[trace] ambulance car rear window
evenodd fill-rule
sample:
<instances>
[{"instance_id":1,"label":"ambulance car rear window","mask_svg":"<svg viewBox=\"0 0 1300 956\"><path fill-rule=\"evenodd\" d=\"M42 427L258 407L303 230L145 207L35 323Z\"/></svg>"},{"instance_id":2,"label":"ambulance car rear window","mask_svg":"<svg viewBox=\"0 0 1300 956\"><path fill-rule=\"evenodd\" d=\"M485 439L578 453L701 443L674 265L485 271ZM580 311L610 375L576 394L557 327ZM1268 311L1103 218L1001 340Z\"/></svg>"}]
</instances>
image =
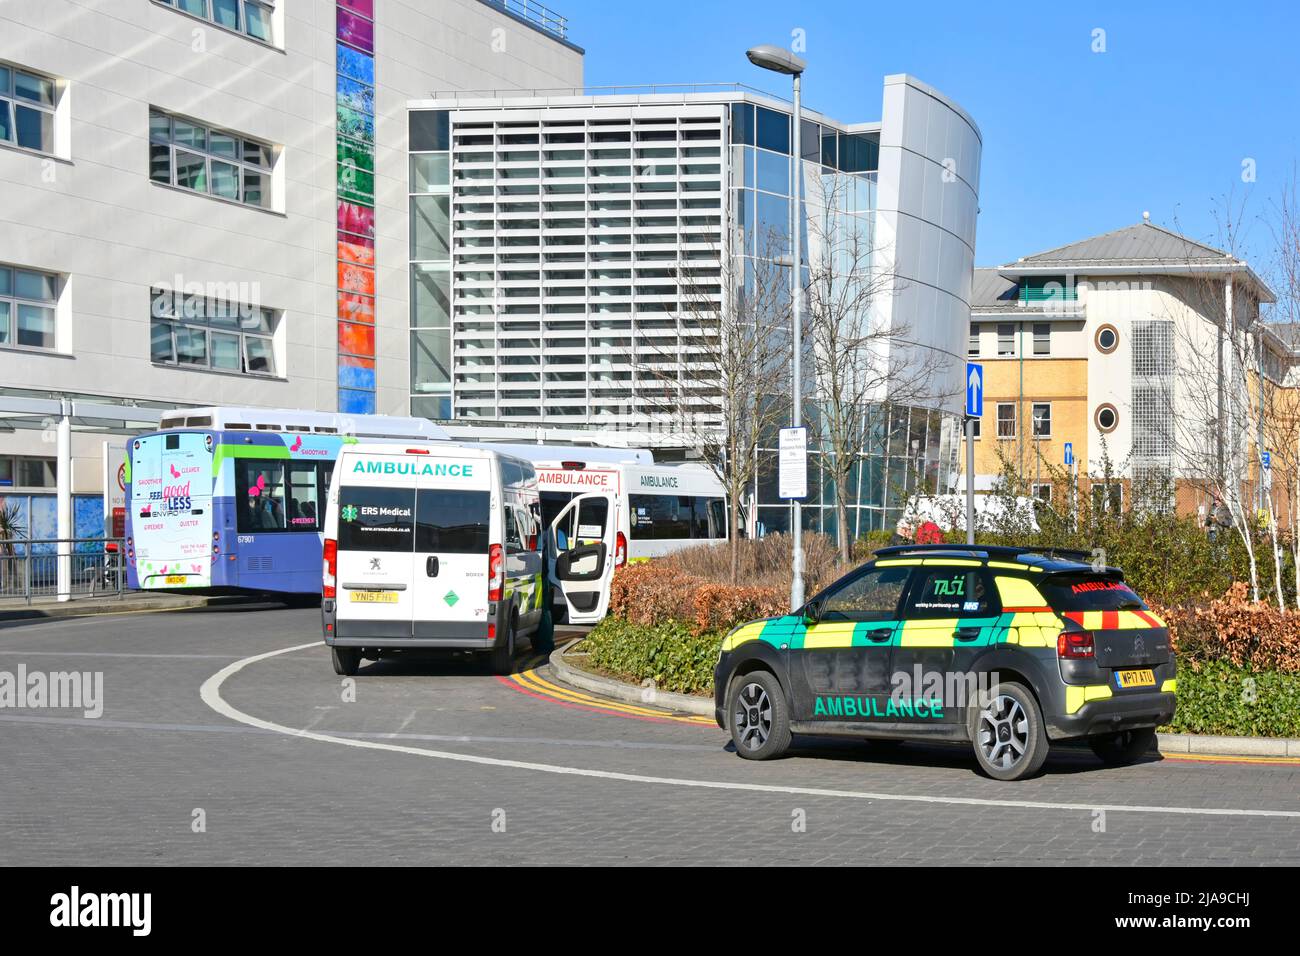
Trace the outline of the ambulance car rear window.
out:
<instances>
[{"instance_id":1,"label":"ambulance car rear window","mask_svg":"<svg viewBox=\"0 0 1300 956\"><path fill-rule=\"evenodd\" d=\"M489 549L489 495L487 491L429 489L421 489L418 493L416 523L416 551L439 553L477 553L486 555Z\"/></svg>"},{"instance_id":2,"label":"ambulance car rear window","mask_svg":"<svg viewBox=\"0 0 1300 956\"><path fill-rule=\"evenodd\" d=\"M1066 574L1046 576L1040 587L1050 606L1057 611L1086 611L1132 609L1145 610L1146 606L1128 584L1119 579L1097 574Z\"/></svg>"},{"instance_id":3,"label":"ambulance car rear window","mask_svg":"<svg viewBox=\"0 0 1300 956\"><path fill-rule=\"evenodd\" d=\"M363 551L412 552L414 536L414 489L347 485L339 490L338 550Z\"/></svg>"}]
</instances>

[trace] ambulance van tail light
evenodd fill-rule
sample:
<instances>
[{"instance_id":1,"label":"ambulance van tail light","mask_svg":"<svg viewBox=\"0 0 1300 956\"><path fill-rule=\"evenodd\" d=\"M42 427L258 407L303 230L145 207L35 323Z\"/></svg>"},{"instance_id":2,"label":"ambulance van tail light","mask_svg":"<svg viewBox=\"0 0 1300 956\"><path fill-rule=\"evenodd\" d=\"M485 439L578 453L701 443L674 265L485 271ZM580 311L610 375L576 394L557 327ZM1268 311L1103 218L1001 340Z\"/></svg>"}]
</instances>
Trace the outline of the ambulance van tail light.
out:
<instances>
[{"instance_id":1,"label":"ambulance van tail light","mask_svg":"<svg viewBox=\"0 0 1300 956\"><path fill-rule=\"evenodd\" d=\"M492 544L489 549L488 564L488 600L492 602L502 600L502 595L504 584L504 563L502 546L498 544Z\"/></svg>"},{"instance_id":2,"label":"ambulance van tail light","mask_svg":"<svg viewBox=\"0 0 1300 956\"><path fill-rule=\"evenodd\" d=\"M323 544L323 580L322 597L327 598L336 598L337 543L335 539L326 539Z\"/></svg>"},{"instance_id":3,"label":"ambulance van tail light","mask_svg":"<svg viewBox=\"0 0 1300 956\"><path fill-rule=\"evenodd\" d=\"M615 569L622 566L627 562L627 543L626 538L622 531L618 531L616 535L614 562Z\"/></svg>"}]
</instances>

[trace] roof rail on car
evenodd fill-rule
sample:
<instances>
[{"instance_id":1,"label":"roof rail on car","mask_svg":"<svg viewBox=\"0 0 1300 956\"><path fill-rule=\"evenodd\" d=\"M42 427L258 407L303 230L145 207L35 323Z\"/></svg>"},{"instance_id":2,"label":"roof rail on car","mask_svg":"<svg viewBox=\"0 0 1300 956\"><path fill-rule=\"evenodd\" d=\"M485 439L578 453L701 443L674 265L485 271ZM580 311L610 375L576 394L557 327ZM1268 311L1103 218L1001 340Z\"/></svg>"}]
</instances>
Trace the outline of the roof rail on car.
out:
<instances>
[{"instance_id":1,"label":"roof rail on car","mask_svg":"<svg viewBox=\"0 0 1300 956\"><path fill-rule=\"evenodd\" d=\"M1033 554L1051 558L1061 558L1090 561L1093 555L1081 550L1052 547L990 545L972 545L936 543L887 546L874 551L874 555L940 554L980 555L986 557L1014 557L1026 554Z\"/></svg>"}]
</instances>

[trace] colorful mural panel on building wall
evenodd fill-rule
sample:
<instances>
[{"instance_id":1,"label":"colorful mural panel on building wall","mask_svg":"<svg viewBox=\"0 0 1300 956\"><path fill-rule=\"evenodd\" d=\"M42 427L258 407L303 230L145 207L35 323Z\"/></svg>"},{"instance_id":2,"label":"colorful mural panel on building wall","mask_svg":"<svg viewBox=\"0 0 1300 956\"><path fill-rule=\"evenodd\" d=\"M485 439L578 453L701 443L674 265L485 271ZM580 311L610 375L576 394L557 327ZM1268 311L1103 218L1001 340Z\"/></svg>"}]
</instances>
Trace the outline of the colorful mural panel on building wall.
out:
<instances>
[{"instance_id":1,"label":"colorful mural panel on building wall","mask_svg":"<svg viewBox=\"0 0 1300 956\"><path fill-rule=\"evenodd\" d=\"M338 411L373 415L376 410L375 339L375 114L374 0L336 0L337 217L338 239L337 317L338 327Z\"/></svg>"}]
</instances>

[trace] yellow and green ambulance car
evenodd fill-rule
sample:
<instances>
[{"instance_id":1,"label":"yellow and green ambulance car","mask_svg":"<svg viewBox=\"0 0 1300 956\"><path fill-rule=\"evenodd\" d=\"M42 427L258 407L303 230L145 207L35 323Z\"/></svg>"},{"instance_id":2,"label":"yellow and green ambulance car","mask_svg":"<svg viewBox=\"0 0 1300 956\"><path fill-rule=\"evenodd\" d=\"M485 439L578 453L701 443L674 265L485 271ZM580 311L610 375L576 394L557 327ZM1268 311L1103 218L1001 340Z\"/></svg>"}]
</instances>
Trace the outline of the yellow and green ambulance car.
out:
<instances>
[{"instance_id":1,"label":"yellow and green ambulance car","mask_svg":"<svg viewBox=\"0 0 1300 956\"><path fill-rule=\"evenodd\" d=\"M789 615L743 624L725 638L715 673L715 718L731 734L738 755L750 759L773 759L788 749L793 734L854 736L882 740L969 740L983 772L999 780L1021 779L1039 771L1052 743L1083 738L1106 763L1131 762L1154 747L1156 727L1169 722L1175 710L1176 667L1167 627L1130 588L1118 568L1092 566L1080 552L942 544L885 548Z\"/></svg>"}]
</instances>

